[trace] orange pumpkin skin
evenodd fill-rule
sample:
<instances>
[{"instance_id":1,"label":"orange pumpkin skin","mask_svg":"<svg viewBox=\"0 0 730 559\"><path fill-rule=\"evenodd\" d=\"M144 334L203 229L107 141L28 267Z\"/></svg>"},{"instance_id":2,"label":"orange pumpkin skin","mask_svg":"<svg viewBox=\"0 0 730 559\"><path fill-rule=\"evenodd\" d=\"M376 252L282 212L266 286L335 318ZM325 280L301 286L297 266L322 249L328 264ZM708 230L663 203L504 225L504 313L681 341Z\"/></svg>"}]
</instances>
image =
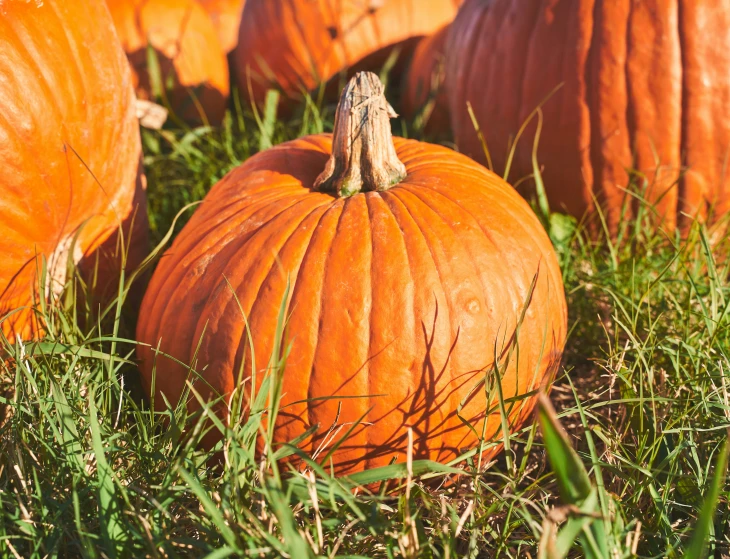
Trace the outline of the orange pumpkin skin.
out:
<instances>
[{"instance_id":1,"label":"orange pumpkin skin","mask_svg":"<svg viewBox=\"0 0 730 559\"><path fill-rule=\"evenodd\" d=\"M442 135L448 132L450 126L448 108L448 101L444 87L444 53L450 26L446 25L432 35L421 40L414 52L403 92L402 109L405 117L412 119L420 114L427 119L425 123L425 131L432 135ZM425 106L428 114L424 113Z\"/></svg>"},{"instance_id":2,"label":"orange pumpkin skin","mask_svg":"<svg viewBox=\"0 0 730 559\"><path fill-rule=\"evenodd\" d=\"M364 421L332 457L338 474L406 460L408 426L413 427L415 457L446 460L475 445L476 438L457 416L457 412L477 430L491 439L499 429L500 419L495 407L486 419L485 375L490 387L490 406L497 405L492 362L508 346L525 303L530 302L519 332L519 376L514 355L501 373L505 399L537 387L555 372L566 336L566 308L560 271L549 239L526 203L509 185L468 158L443 147L396 138L395 150L409 173L403 181L386 192L366 192L345 199L310 189L332 153L332 136L320 135L291 141L252 157L217 184L162 259L142 303L137 340L189 364L202 337L195 367L216 392L229 395L235 389L240 365L246 354L243 378L251 378L251 361L243 315L249 322L259 384L274 345L274 333L288 278L291 282L287 327L291 349L283 376L283 398L274 440L289 441L316 423L320 431L302 445L310 453L319 448L328 429L335 423L340 402L339 426ZM141 345L137 347L143 376L149 388L156 362L155 387L173 403L179 399L185 383L187 369ZM534 403L529 397L509 409L511 424L518 425L528 417ZM194 385L205 399L212 394L202 381Z\"/></svg>"},{"instance_id":3,"label":"orange pumpkin skin","mask_svg":"<svg viewBox=\"0 0 730 559\"><path fill-rule=\"evenodd\" d=\"M357 68L379 69L396 46L401 48L403 55L414 48L418 38L431 34L455 18L458 2L454 0L392 0L343 2L339 0L247 0L239 32L239 46L236 51L236 69L242 92L252 100L260 104L269 88L280 89L288 98L301 99L303 93L312 91L348 69Z\"/></svg>"},{"instance_id":4,"label":"orange pumpkin skin","mask_svg":"<svg viewBox=\"0 0 730 559\"><path fill-rule=\"evenodd\" d=\"M223 117L229 92L229 76L227 59L221 47L216 30L206 11L195 0L107 0L117 30L132 67L138 97L142 99L152 99L153 93L147 66L148 57L147 50L148 44L153 47L158 58L163 85L172 77L174 85L170 94L170 104L177 114L186 120L196 122L202 121L201 109L209 123L219 123Z\"/></svg>"},{"instance_id":5,"label":"orange pumpkin skin","mask_svg":"<svg viewBox=\"0 0 730 559\"><path fill-rule=\"evenodd\" d=\"M57 290L64 284L67 258L73 237L79 233L72 259L83 266L98 257L106 262L100 269L100 283L109 284L119 273L119 260L108 261L108 251L114 245L120 222L135 240L129 254L128 266L135 268L146 254L146 207L141 170L141 150L131 74L108 11L102 0L75 1L45 0L41 2L4 2L0 23L0 181L0 318L11 312L2 323L2 332L12 340L17 336L27 339L39 333L43 327L28 309L15 312L47 294L38 292L38 271L44 256L55 280L48 290Z\"/></svg>"},{"instance_id":6,"label":"orange pumpkin skin","mask_svg":"<svg viewBox=\"0 0 730 559\"><path fill-rule=\"evenodd\" d=\"M199 2L208 13L218 34L219 40L224 52L229 53L235 49L238 43L238 34L241 20L241 16L245 5L245 0L199 0Z\"/></svg>"},{"instance_id":7,"label":"orange pumpkin skin","mask_svg":"<svg viewBox=\"0 0 730 559\"><path fill-rule=\"evenodd\" d=\"M713 205L717 215L727 212L730 201L730 174L725 170L730 145L730 115L726 109L730 94L730 6L729 2L596 0L521 2L509 0L467 0L455 21L447 51L447 87L455 137L460 150L481 160L485 158L465 106L470 100L498 170L502 169L507 157L507 146L529 114L560 84L564 84L543 106L544 121L538 153L548 194L554 207L578 215L594 210L593 195L601 202L613 230L619 223L629 181L627 169L638 169L646 178L646 198L655 204L669 230L683 221L682 215L705 217ZM534 122L517 146L512 178L532 173L531 158L535 129ZM628 203L629 216L636 201Z\"/></svg>"}]
</instances>

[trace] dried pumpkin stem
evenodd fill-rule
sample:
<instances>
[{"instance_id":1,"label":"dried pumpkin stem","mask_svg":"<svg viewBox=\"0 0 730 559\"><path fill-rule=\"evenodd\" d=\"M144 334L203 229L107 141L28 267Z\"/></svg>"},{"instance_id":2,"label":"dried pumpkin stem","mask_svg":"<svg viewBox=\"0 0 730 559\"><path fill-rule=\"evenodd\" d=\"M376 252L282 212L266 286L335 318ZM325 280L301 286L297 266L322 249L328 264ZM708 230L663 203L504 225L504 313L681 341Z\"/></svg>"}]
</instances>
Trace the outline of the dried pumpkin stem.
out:
<instances>
[{"instance_id":1,"label":"dried pumpkin stem","mask_svg":"<svg viewBox=\"0 0 730 559\"><path fill-rule=\"evenodd\" d=\"M359 72L351 79L343 91L338 104L335 119L332 154L323 172L315 182L314 188L322 191L337 192L340 197L347 197L362 192L387 190L405 178L407 170L396 154L391 132L390 119L397 116L385 98L383 85L375 74L368 72Z\"/></svg>"}]
</instances>

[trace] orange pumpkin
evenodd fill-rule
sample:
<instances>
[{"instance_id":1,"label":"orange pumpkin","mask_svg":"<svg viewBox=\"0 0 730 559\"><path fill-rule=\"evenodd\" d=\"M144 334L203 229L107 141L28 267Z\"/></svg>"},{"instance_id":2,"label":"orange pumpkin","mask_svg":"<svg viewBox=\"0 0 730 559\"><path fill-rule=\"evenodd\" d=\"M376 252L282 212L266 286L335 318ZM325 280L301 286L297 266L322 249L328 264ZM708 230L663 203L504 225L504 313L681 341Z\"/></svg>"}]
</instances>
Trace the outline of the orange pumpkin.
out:
<instances>
[{"instance_id":1,"label":"orange pumpkin","mask_svg":"<svg viewBox=\"0 0 730 559\"><path fill-rule=\"evenodd\" d=\"M218 34L219 40L224 52L229 53L235 49L238 42L238 35L242 12L245 4L245 0L199 0L199 2L209 14Z\"/></svg>"},{"instance_id":2,"label":"orange pumpkin","mask_svg":"<svg viewBox=\"0 0 730 559\"><path fill-rule=\"evenodd\" d=\"M566 307L559 267L548 236L526 202L504 181L475 162L444 147L391 137L389 117L393 114L375 74L355 75L341 97L333 135L316 135L292 141L253 156L216 185L158 265L144 299L138 325L138 350L143 378L174 405L183 393L189 370L151 348L195 366L203 376L193 384L204 398L251 390L250 381L239 387L236 378L251 379L251 352L256 356L256 382L260 385L273 348L278 314L287 292L287 330L291 347L283 374L282 401L274 435L277 442L289 441L316 424L320 429L302 445L309 453L327 444L326 434L333 425L350 427L359 420L363 421L332 457L337 471L343 473L388 464L392 458L405 459L408 426L413 428L415 456L446 460L475 445L479 433L491 440L501 429L496 384L500 379L505 399L525 394L550 378L559 362L566 334ZM527 397L507 405L510 424L515 428L528 418L534 399ZM246 322L254 345L247 344ZM496 445L486 452L487 457L497 453Z\"/></svg>"},{"instance_id":3,"label":"orange pumpkin","mask_svg":"<svg viewBox=\"0 0 730 559\"><path fill-rule=\"evenodd\" d=\"M629 178L627 169L636 169L647 200L653 202L671 230L684 215L705 217L713 206L719 215L730 209L730 173L726 170L730 143L730 118L726 107L730 98L730 3L689 0L593 0L522 2L514 0L467 0L456 19L447 52L447 86L455 138L461 151L484 161L484 155L465 105L470 100L496 166L501 170L507 158L510 138L514 138L523 122L541 103L544 117L538 153L548 194L554 207L578 215L594 209L594 195L602 205L614 230L621 219ZM519 177L532 173L531 155L536 128L535 120L517 145L512 176ZM629 217L636 201L628 203Z\"/></svg>"},{"instance_id":4,"label":"orange pumpkin","mask_svg":"<svg viewBox=\"0 0 730 559\"><path fill-rule=\"evenodd\" d=\"M428 134L435 135L445 135L450 128L448 108L448 101L444 87L445 68L444 63L444 52L450 26L446 25L432 35L421 40L414 52L403 91L402 107L404 116L410 119L420 117Z\"/></svg>"},{"instance_id":5,"label":"orange pumpkin","mask_svg":"<svg viewBox=\"0 0 730 559\"><path fill-rule=\"evenodd\" d=\"M239 33L239 46L236 52L236 70L242 91L256 102L260 102L268 88L277 88L295 100L352 67L374 69L383 64L395 47L401 48L404 55L410 52L419 38L431 34L454 18L459 1L453 0L359 0L344 2L340 0L247 0Z\"/></svg>"},{"instance_id":6,"label":"orange pumpkin","mask_svg":"<svg viewBox=\"0 0 730 559\"><path fill-rule=\"evenodd\" d=\"M141 170L141 150L130 69L115 33L113 24L103 0L72 2L64 0L45 0L41 2L4 2L0 19L0 179L0 313L3 333L12 339L17 335L28 339L43 328L27 306L63 286L71 245L78 234L71 259L86 265L100 257L100 283L106 285L119 273L119 260L111 260L119 224L124 223L126 243L133 239L127 263L135 267L145 255L147 218ZM50 278L45 293L37 293L42 256L47 259Z\"/></svg>"},{"instance_id":7,"label":"orange pumpkin","mask_svg":"<svg viewBox=\"0 0 730 559\"><path fill-rule=\"evenodd\" d=\"M138 98L151 100L154 96L148 65L148 44L152 47L158 60L163 88L169 83L173 84L169 101L176 113L186 120L197 122L205 120L218 124L223 118L229 93L229 75L226 57L220 45L216 30L206 11L195 0L107 0L117 30L132 67Z\"/></svg>"}]
</instances>

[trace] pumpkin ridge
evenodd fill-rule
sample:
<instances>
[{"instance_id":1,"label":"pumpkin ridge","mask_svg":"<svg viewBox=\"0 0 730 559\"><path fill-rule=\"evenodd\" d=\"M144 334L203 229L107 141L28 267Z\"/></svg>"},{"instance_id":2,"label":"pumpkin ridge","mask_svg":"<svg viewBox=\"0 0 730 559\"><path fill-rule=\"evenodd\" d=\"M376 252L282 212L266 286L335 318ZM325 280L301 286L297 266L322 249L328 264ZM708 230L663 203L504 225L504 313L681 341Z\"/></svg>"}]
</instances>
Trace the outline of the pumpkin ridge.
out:
<instances>
[{"instance_id":1,"label":"pumpkin ridge","mask_svg":"<svg viewBox=\"0 0 730 559\"><path fill-rule=\"evenodd\" d=\"M283 185L270 188L265 192L257 192L248 196L249 200L245 200L244 196L240 196L232 202L221 207L219 204L203 205L190 219L197 227L199 222L201 225L209 224L208 228L203 231L195 231L198 236L188 235L180 240L180 247L173 245L176 249L183 248L196 249L200 241L212 230L225 224L232 226L239 226L253 217L268 205L284 200L288 197L294 197L290 204L280 211L285 211L307 195L303 193L297 194L290 193L291 185ZM256 198L252 203L249 198ZM225 234L232 234L228 230ZM273 213L272 218L278 215ZM262 225L269 221L270 217ZM218 221L214 221L217 217Z\"/></svg>"},{"instance_id":2,"label":"pumpkin ridge","mask_svg":"<svg viewBox=\"0 0 730 559\"><path fill-rule=\"evenodd\" d=\"M596 58L595 52L600 41L599 33L601 28L599 21L601 2L598 0L593 3L592 11L590 39L581 74L583 87L582 96L582 105L586 108L587 120L587 131L588 137L587 154L581 154L582 163L590 168L591 181L584 181L580 193L587 207L591 209L593 196L599 196L593 191L598 190L602 199L605 195L603 189L604 185L602 179L600 160L596 160L594 154L601 139L597 129L593 94L594 92L593 82L596 68L593 63Z\"/></svg>"},{"instance_id":3,"label":"pumpkin ridge","mask_svg":"<svg viewBox=\"0 0 730 559\"><path fill-rule=\"evenodd\" d=\"M215 323L212 327L226 326L226 319L240 312L238 307L239 301L245 315L250 318L252 310L261 288L272 268L276 266L279 253L289 237L279 228L272 232L272 224L278 221L290 222L284 218L293 213L293 219L297 219L295 208L305 201L313 201L310 196L305 197L278 213L265 223L254 227L246 238L238 241L231 249L235 255L223 265L219 279L214 283L200 313L195 329L194 341L203 332L206 324L211 318L215 318ZM241 253L244 253L243 260L252 249L251 243L261 242L258 253L263 257L271 257L267 270L262 270L262 261L256 268L248 261L244 268L241 264ZM250 300L250 304L239 296L242 284L247 281L249 286L260 275L260 280L256 292ZM230 293L224 306L217 304L221 291ZM274 255L265 254L267 247L277 247ZM239 348L229 352L234 360ZM195 347L191 345L189 359L192 359ZM238 277L238 282L235 283L229 279ZM241 324L241 331L245 333L245 325ZM246 340L246 336L241 335L238 340ZM240 274L232 274L231 271L240 271ZM210 350L210 341L205 346ZM296 230L298 224L290 229ZM229 278L228 282L223 278Z\"/></svg>"},{"instance_id":4,"label":"pumpkin ridge","mask_svg":"<svg viewBox=\"0 0 730 559\"><path fill-rule=\"evenodd\" d=\"M438 194L450 202L454 204L473 219L485 237L491 241L496 251L500 253L504 253L501 247L496 241L488 229L484 227L483 223L460 203L449 196L449 192L438 189L431 188L430 191ZM520 218L512 209L517 209L518 206L525 206L526 204L522 198L514 198L515 206L504 204L501 206L504 213L509 215L511 223L516 227L520 228L526 238L530 237L530 233L527 229L523 220L527 219L522 211L523 218ZM554 285L562 285L562 279L555 277L551 266L551 276L550 280ZM533 214L529 214L533 222L533 227L542 227ZM487 199L484 203L488 203Z\"/></svg>"},{"instance_id":5,"label":"pumpkin ridge","mask_svg":"<svg viewBox=\"0 0 730 559\"><path fill-rule=\"evenodd\" d=\"M348 264L348 271L343 275L341 267L343 252L354 247L366 248L371 246L364 236L371 231L358 227L358 235L352 236L356 224L370 222L364 196L353 196L345 199L342 210L324 266L318 338L326 341L317 345L313 359L318 370L311 376L309 393L313 390L325 393L312 393L313 397L331 396L333 401L346 396L358 396L345 402L339 419L341 423L347 423L364 416L369 407L369 399L365 398L364 381L359 374L369 370L369 323L372 310L372 300L367 300L367 295L370 291L365 285L367 272L359 276L359 281L346 281L354 273L370 269L371 254L353 254ZM367 426L362 423L352 431L343 450L349 455L345 461L361 460L363 456L352 457L351 452L360 453L363 443L367 441ZM344 341L341 335L344 328L344 315L351 321L346 330L353 339ZM331 371L339 368L342 375L335 386L330 381ZM341 349L336 356L332 355L330 345L335 345ZM321 408L321 414L326 416L330 413L325 403ZM332 330L333 325L338 327L336 331ZM339 300L342 306L335 306ZM320 424L324 422L320 419L316 422Z\"/></svg>"},{"instance_id":6,"label":"pumpkin ridge","mask_svg":"<svg viewBox=\"0 0 730 559\"><path fill-rule=\"evenodd\" d=\"M372 206L377 205L381 211L379 219L390 223L398 233L400 237L397 242L394 237L389 237L388 247L400 246L400 261L404 262L405 268L399 268L399 275L408 277L404 283L410 286L412 294L409 308L407 303L400 316L403 323L400 327L401 332L384 347L373 347L373 340L377 338L378 326L375 322L380 318L375 311L371 313L370 320L371 337L368 352L372 360L377 359L381 352L387 351L389 345L398 343L398 338L410 340L417 338L415 307L415 287L407 245L402 228L385 199L382 193L375 192L366 196L366 201L373 216ZM373 455L377 453L377 448L391 442L394 434L390 434L386 441L374 444L372 438L378 434L372 427L368 431L368 445L365 457L365 469L379 466ZM378 260L385 261L387 255L380 255L381 251L376 248L376 238L374 230L371 234L372 252L371 277L378 277L374 270ZM379 308L378 302L382 297L379 293L379 284L371 281L371 298L374 310ZM373 417L374 421L388 423L388 415L399 413L399 408L388 410L380 410L379 415ZM399 393L399 401L416 391L412 381L412 375L409 376L407 391ZM372 381L369 385L369 394L381 393L381 390L371 387ZM394 382L391 386L393 393L398 393L400 386ZM377 411L377 399L372 406L371 415ZM370 226L373 227L372 216ZM390 295L386 291L385 298ZM411 373L410 366L406 369ZM389 393L382 398L388 398ZM403 297L404 301L409 297ZM407 329L408 333L403 333Z\"/></svg>"},{"instance_id":7,"label":"pumpkin ridge","mask_svg":"<svg viewBox=\"0 0 730 559\"><path fill-rule=\"evenodd\" d=\"M305 265L313 245L313 240L316 235L321 232L320 226L329 212L336 211L337 207L335 204L325 204L316 209L324 208L321 214L317 219L316 223L312 227L312 232L308 239L307 244L299 260L296 274L293 281L290 285L290 296L287 305L290 320L293 319L295 310L298 304L297 297L299 293L299 287ZM301 367L303 373L307 375L305 383L308 388L311 382L314 354L308 366ZM307 393L302 395L307 413L306 424L308 428L314 425L309 415L309 408L308 401L310 398L308 390ZM288 371L285 370L284 377L285 383L287 376L292 374L291 357L287 364ZM314 438L310 438L309 444L311 445L317 434L315 433ZM314 299L321 300L319 293ZM290 340L284 340L294 343L294 339Z\"/></svg>"},{"instance_id":8,"label":"pumpkin ridge","mask_svg":"<svg viewBox=\"0 0 730 559\"><path fill-rule=\"evenodd\" d=\"M727 123L726 108L730 102L730 91L723 71L714 73L713 68L727 68L729 62L730 42L726 31L730 23L730 6L723 3L721 9L716 5L681 0L679 4L679 37L683 71L682 78L682 133L681 144L682 164L686 170L678 180L678 218L681 222L681 230L687 231L693 217L716 219L727 213L730 196L727 163L730 152L730 134Z\"/></svg>"},{"instance_id":9,"label":"pumpkin ridge","mask_svg":"<svg viewBox=\"0 0 730 559\"><path fill-rule=\"evenodd\" d=\"M570 56L576 56L574 61L565 56L564 63L569 66L575 63L576 69L576 87L575 96L578 100L578 111L574 111L565 95L557 98L562 101L560 109L560 122L566 122L573 113L577 114L576 120L577 162L580 167L581 179L578 183L579 188L575 195L585 200L585 191L597 182L590 155L593 138L592 133L592 119L590 99L590 73L591 49L594 44L596 32L595 6L600 0L591 0L595 3L592 8L584 11L591 13L590 24L584 26L576 24L577 34L576 44L583 47ZM579 21L583 20L581 3L578 3L573 17ZM562 74L566 74L564 66ZM582 42L588 42L585 47Z\"/></svg>"},{"instance_id":10,"label":"pumpkin ridge","mask_svg":"<svg viewBox=\"0 0 730 559\"><path fill-rule=\"evenodd\" d=\"M634 11L633 2L629 2L629 10L626 29L626 48L624 64L627 102L626 109L626 119L628 134L629 147L632 159L630 164L634 165L636 156L634 143L637 131L637 125L635 117L635 111L634 100L630 93L630 89L631 77L629 65L629 54L631 50L631 36L629 31L631 24ZM630 213L633 214L633 205L630 201L627 205Z\"/></svg>"},{"instance_id":11,"label":"pumpkin ridge","mask_svg":"<svg viewBox=\"0 0 730 559\"><path fill-rule=\"evenodd\" d=\"M409 193L416 204L420 204L431 214L422 218L430 224L434 218L440 221L445 229L451 232L454 240L464 254L468 256L468 260L473 271L473 276L478 278L478 284L481 292L480 294L485 307L489 306L490 298L484 282L484 278L475 265L475 253L468 244L464 241L463 237L457 229L453 228L450 220L443 216L439 210L431 204L418 193L420 189L416 188L409 189L407 185L402 189ZM457 380L452 374L451 391L461 402L463 388L455 384ZM454 417L446 417L443 422L446 432L454 430L455 425L450 424L459 419L454 415ZM485 235L478 221L474 220L477 225L472 229L490 242L492 240ZM481 365L477 370L487 374L490 364L488 357L487 362ZM453 204L458 213L472 217L457 204ZM446 299L449 306L450 314L454 314L451 303L452 298L448 295ZM452 325L452 339L458 340L461 327L454 334ZM428 188L427 193L441 194ZM450 293L451 291L444 286L445 293ZM453 299L454 308L457 304L457 299ZM487 417L479 415L480 420ZM486 315L483 321L488 322ZM451 202L447 197L442 197ZM498 249L499 254L503 252ZM439 235L439 239L443 238Z\"/></svg>"},{"instance_id":12,"label":"pumpkin ridge","mask_svg":"<svg viewBox=\"0 0 730 559\"><path fill-rule=\"evenodd\" d=\"M403 199L403 194L408 194L403 188L389 190L384 193L392 196L384 196L384 200L391 200L389 206L404 234L404 238L409 259L412 263L412 255L402 222L404 218L410 222L414 231L418 236L419 242L427 251L416 245L414 249L426 256L438 286L444 306L439 304L439 297L435 293L435 311L439 316L445 312L445 322L448 326L450 340L454 339L454 332L452 326L451 311L446 287L444 283L441 270L438 265L427 237L420 224L416 219L411 209ZM438 377L446 375L449 389L446 399L449 403L450 409L457 409L458 401L454 375L452 373L452 351L447 351L445 363L438 365L431 361L434 377L434 389L438 391ZM429 324L430 316L425 317L426 321L424 324L424 316L419 316L417 309L420 307L415 301L414 308L417 322L416 329L417 337L420 329L425 336L433 341L436 335L437 324L435 315L433 324ZM411 395L414 399L410 406L416 404L415 399L424 376L424 369L415 371L415 377L412 384L417 389ZM450 425L451 416L442 414L440 405L431 411L439 414L440 425ZM432 437L438 436L441 441L441 448L448 444L445 434L446 430L442 429L432 433ZM402 209L402 216L393 210L393 201L397 203ZM418 291L414 289L414 297L418 297ZM429 351L427 359L431 360ZM428 328L433 328L429 333ZM428 349L428 341L425 348Z\"/></svg>"},{"instance_id":13,"label":"pumpkin ridge","mask_svg":"<svg viewBox=\"0 0 730 559\"><path fill-rule=\"evenodd\" d=\"M676 224L677 191L667 179L668 172L679 175L682 116L680 112L682 89L676 86L677 81L682 82L683 69L678 44L678 26L674 20L678 17L677 0L672 0L671 7L661 12L658 18L645 3L632 6L631 18L637 18L637 25L629 26L629 34L632 40L627 62L628 67L633 76L629 89L635 103L641 103L642 111L634 110L634 116L639 130L634 138L636 158L636 168L646 176L645 199L653 204L666 225L673 229ZM635 197L632 201L635 215L641 202ZM648 50L654 56L647 56ZM677 71L680 79L675 79ZM680 97L678 104L675 97Z\"/></svg>"},{"instance_id":14,"label":"pumpkin ridge","mask_svg":"<svg viewBox=\"0 0 730 559\"><path fill-rule=\"evenodd\" d=\"M316 328L317 333L313 343L309 346L316 348L312 354L310 363L307 369L309 372L309 379L307 395L307 400L312 400L315 396L312 392L313 385L312 380L317 371L314 366L316 362L316 349L322 336L322 301L328 266L330 265L330 261L332 246L341 222L344 211L344 206L348 200L345 200L341 203L333 203L323 215L319 224L312 237L330 234L331 236L327 249L327 253L322 262L322 272L320 278L319 292L314 298L317 302L318 327ZM334 212L339 211L336 224L327 224L327 228L319 228L321 223L330 212ZM307 408L307 420L309 425L312 426L319 424L314 414L317 409L313 406L309 405ZM310 250L314 244L311 239L300 266L300 274L309 258L313 258L312 254ZM295 300L295 296L298 295L298 291L293 291L292 302ZM328 229L334 226L334 230L330 232ZM329 428L329 426L320 425L320 427Z\"/></svg>"},{"instance_id":15,"label":"pumpkin ridge","mask_svg":"<svg viewBox=\"0 0 730 559\"><path fill-rule=\"evenodd\" d=\"M167 321L170 313L177 313L177 301L175 296L179 289L186 284L185 279L188 275L188 270L202 259L207 257L208 252L200 254L201 244L206 242L210 243L209 234L218 228L243 210L240 210L219 224L212 224L210 228L196 237L197 227L190 229L191 234L179 235L166 256L180 255L179 259L166 258L161 261L159 268L174 271L163 276L155 275L149 285L145 298L154 301L150 307L150 318L139 322L145 329L138 333L141 339L147 339L152 332L159 332ZM266 207L266 202L262 202L261 207L253 206L253 210L243 221L247 220ZM215 258L220 257L220 253L227 250L236 250L230 245L236 241L231 240L217 252ZM168 298L159 297L159 294L171 290L172 296ZM185 260L192 254L196 256L186 265ZM226 228L221 236L225 237L230 234ZM149 305L143 305L143 314ZM220 238L215 244L219 246ZM198 330L198 323L194 331ZM155 344L159 341L154 339ZM161 277L161 281L156 280Z\"/></svg>"},{"instance_id":16,"label":"pumpkin ridge","mask_svg":"<svg viewBox=\"0 0 730 559\"><path fill-rule=\"evenodd\" d=\"M685 20L684 1L678 0L677 5L677 36L679 40L679 57L682 67L681 106L682 108L680 126L679 146L680 160L680 166L683 158L687 162L689 152L687 146L687 124L689 109L689 80L687 74L687 70L689 66L687 62L687 41L682 24ZM684 176L680 175L677 181L676 187L677 191L677 205L675 211L678 221L682 212L686 210L689 214L686 201L686 184ZM716 130L712 140L707 147L712 150L719 143Z\"/></svg>"},{"instance_id":17,"label":"pumpkin ridge","mask_svg":"<svg viewBox=\"0 0 730 559\"><path fill-rule=\"evenodd\" d=\"M629 11L626 29L626 51L624 64L625 68L626 92L627 99L626 116L629 146L631 154L631 166L635 168L637 164L636 141L638 127L636 119L636 114L635 99L631 92L631 75L629 61L631 50L631 41L632 39L630 31L634 14L634 9L633 2L629 2ZM630 216L634 216L637 208L634 200L628 200L625 205Z\"/></svg>"},{"instance_id":18,"label":"pumpkin ridge","mask_svg":"<svg viewBox=\"0 0 730 559\"><path fill-rule=\"evenodd\" d=\"M482 291L485 301L487 301L489 292L484 284L482 276L478 271L474 263L474 251L469 248L459 235L456 229L452 227L451 222L440 213L438 204L429 203L427 196L425 199L419 193L419 189L415 188L408 188L412 183L408 185L404 185L404 190L408 191L426 207L428 207L433 213L454 235L459 240L461 245L465 252L469 254L471 263L476 275L480 278L480 282L482 286ZM493 238L474 215L458 203L439 191L429 189L429 193L444 199L448 203L452 204L460 213L468 217L472 224L472 228L488 241L497 253L503 254L502 250L498 245Z\"/></svg>"},{"instance_id":19,"label":"pumpkin ridge","mask_svg":"<svg viewBox=\"0 0 730 559\"><path fill-rule=\"evenodd\" d=\"M256 200L245 205L244 200L238 200L242 207L235 208L230 214L223 219L212 224L197 235L186 237L180 247L176 247L181 253L183 248L187 251L198 251L201 242L205 241L211 231L226 225L233 227L240 226L253 219L271 203L284 201L289 194L285 192L269 193L261 196ZM289 205L285 207L279 212L266 219L259 227L263 227L282 213L293 207L303 200L308 195L301 193L298 198L294 198ZM232 232L228 231L220 237L219 242L230 236L223 249L233 242L243 243L256 229L250 229L244 238L234 236ZM219 209L216 205L213 209L220 210L211 213L218 215L229 208L224 207Z\"/></svg>"},{"instance_id":20,"label":"pumpkin ridge","mask_svg":"<svg viewBox=\"0 0 730 559\"><path fill-rule=\"evenodd\" d=\"M287 305L287 312L291 315L291 304L303 262L303 258L306 253L317 226L329 208L329 204L325 203L314 207L302 216L301 220L285 238L276 256L272 261L272 265L266 274L253 299L247 317L248 323L252 330L256 331L255 324L258 320L261 306L271 302L262 298L261 294L274 279L274 274L285 271L289 279L289 299L285 304L282 300L278 303ZM295 241L299 243L305 242L297 238L297 233L301 231L302 225L313 217L317 220L306 240L307 246L304 250L301 257L295 260L282 261L282 255ZM245 349L248 343L245 326L238 347L235 352L234 362L236 366L233 372L238 371ZM277 265L281 260L283 264L289 264L290 268L282 271ZM270 356L265 354L256 361L266 363ZM286 388L287 373L285 369L283 383ZM284 344L290 343L294 340L283 339ZM296 265L296 271L292 276L291 269ZM237 307L226 312L238 312Z\"/></svg>"},{"instance_id":21,"label":"pumpkin ridge","mask_svg":"<svg viewBox=\"0 0 730 559\"><path fill-rule=\"evenodd\" d=\"M374 272L375 258L375 245L373 225L373 215L371 211L370 200L371 196L367 194L364 197L370 241L370 261L368 266L369 272L370 309L368 321L367 359L364 366L367 376L366 382L367 386L367 396L373 395L372 383L372 377L370 368L374 355L372 351L373 337L373 315L376 311L373 302L375 299L375 288L373 280L375 276ZM366 442L362 450L363 458L367 461L367 457L371 452L374 447L372 440L373 430L366 427L364 431ZM371 423L371 415L375 409L374 405L370 405L370 396L368 399L368 409L362 424L367 425ZM376 191L372 196L379 196Z\"/></svg>"},{"instance_id":22,"label":"pumpkin ridge","mask_svg":"<svg viewBox=\"0 0 730 559\"><path fill-rule=\"evenodd\" d=\"M625 188L628 184L627 166L632 157L630 144L629 119L630 106L628 96L626 60L628 45L628 28L631 6L630 2L624 0L615 4L597 3L594 18L594 42L589 65L592 69L591 74L589 109L591 113L591 159L594 180L593 185L587 184L583 194L588 213L595 210L595 196L600 205L616 208L622 207ZM611 211L607 217L609 223L615 223L621 212ZM610 16L614 16L612 27L605 24ZM610 54L609 60L603 63L604 53ZM606 83L611 83L611 90L602 86ZM616 14L620 6L625 6L624 10Z\"/></svg>"}]
</instances>

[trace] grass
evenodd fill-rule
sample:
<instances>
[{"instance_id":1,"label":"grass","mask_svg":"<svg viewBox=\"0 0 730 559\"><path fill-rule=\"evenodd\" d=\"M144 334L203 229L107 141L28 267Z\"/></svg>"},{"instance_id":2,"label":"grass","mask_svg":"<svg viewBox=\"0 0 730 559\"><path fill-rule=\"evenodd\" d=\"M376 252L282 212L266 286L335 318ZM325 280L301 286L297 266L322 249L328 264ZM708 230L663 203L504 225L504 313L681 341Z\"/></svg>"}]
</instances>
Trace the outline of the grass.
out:
<instances>
[{"instance_id":1,"label":"grass","mask_svg":"<svg viewBox=\"0 0 730 559\"><path fill-rule=\"evenodd\" d=\"M624 224L617 241L592 238L565 216L550 214L539 200L534 204L545 220L560 256L569 303L571 330L563 366L550 397L557 412L544 401L537 422L509 436L509 455L481 470L473 453L447 466L418 460L338 480L313 462L307 474L289 471L283 458L294 450L288 446L263 455L256 452L256 440L274 412L265 402L284 363L276 360L248 419L224 430L223 469L195 447L206 426L179 407L153 414L144 396L134 364L134 320L112 305L108 319L95 322L72 294L83 287L77 276L61 299L38 310L50 325L45 340L26 344L4 339L0 391L0 551L3 557L409 557L458 558L517 557L700 557L705 548L715 557L730 557L730 492L724 444L730 424L730 294L728 240L710 243L706 229L696 225L684 239L653 232L649 207L635 224ZM173 223L183 206L201 199L218 178L261 148L303 134L331 129L332 114L311 104L286 121L275 120L272 106L261 117L234 108L220 128L144 130L152 237L156 244L178 231L193 210L188 209Z\"/></svg>"}]
</instances>

